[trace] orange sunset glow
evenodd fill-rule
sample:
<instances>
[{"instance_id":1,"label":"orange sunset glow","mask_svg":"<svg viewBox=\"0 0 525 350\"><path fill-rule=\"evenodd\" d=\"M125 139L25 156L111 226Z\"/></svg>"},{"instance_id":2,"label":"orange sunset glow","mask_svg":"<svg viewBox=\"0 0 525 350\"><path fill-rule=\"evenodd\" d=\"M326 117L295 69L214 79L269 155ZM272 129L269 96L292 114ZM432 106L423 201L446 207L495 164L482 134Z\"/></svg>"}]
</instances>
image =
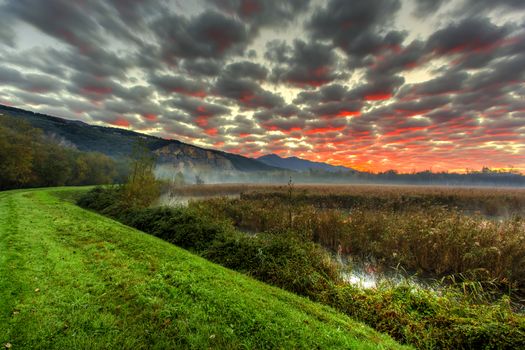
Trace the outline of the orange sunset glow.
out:
<instances>
[{"instance_id":1,"label":"orange sunset glow","mask_svg":"<svg viewBox=\"0 0 525 350\"><path fill-rule=\"evenodd\" d=\"M22 0L0 2L5 18L0 24L0 103L88 123L118 127L252 157L275 153L283 158L292 156L370 172L380 172L392 169L402 173L430 170L434 172L463 172L484 167L525 172L525 6L520 1L456 0L344 0L264 1L260 0L48 1Z\"/></svg>"}]
</instances>

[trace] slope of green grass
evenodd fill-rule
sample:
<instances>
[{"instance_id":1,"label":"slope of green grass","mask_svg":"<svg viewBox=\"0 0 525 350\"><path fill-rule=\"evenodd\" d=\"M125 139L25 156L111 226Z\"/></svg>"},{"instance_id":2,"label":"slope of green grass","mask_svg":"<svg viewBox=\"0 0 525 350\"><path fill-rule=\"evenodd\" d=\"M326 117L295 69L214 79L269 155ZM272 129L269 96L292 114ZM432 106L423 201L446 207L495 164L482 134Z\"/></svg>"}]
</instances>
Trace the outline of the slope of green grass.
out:
<instances>
[{"instance_id":1,"label":"slope of green grass","mask_svg":"<svg viewBox=\"0 0 525 350\"><path fill-rule=\"evenodd\" d=\"M401 347L389 338L333 310L213 264L161 240L80 208L59 198L54 189L0 192L0 346L9 343L13 349L74 349L211 348L284 348L393 349ZM72 189L61 189L66 193Z\"/></svg>"}]
</instances>

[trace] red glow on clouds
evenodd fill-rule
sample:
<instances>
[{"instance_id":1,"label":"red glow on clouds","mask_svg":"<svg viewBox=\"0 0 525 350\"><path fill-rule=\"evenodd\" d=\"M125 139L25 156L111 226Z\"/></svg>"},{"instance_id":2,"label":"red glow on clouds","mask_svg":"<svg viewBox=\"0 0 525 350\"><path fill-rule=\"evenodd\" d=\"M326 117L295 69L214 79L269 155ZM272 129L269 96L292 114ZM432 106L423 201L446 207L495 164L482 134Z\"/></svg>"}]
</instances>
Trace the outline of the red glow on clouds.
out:
<instances>
[{"instance_id":1,"label":"red glow on clouds","mask_svg":"<svg viewBox=\"0 0 525 350\"><path fill-rule=\"evenodd\" d=\"M396 109L395 111L400 114L401 114L406 117L410 117L419 115L423 115L431 111L432 111L432 109L414 110L408 110L400 109Z\"/></svg>"},{"instance_id":2,"label":"red glow on clouds","mask_svg":"<svg viewBox=\"0 0 525 350\"><path fill-rule=\"evenodd\" d=\"M84 86L82 89L83 92L89 94L103 95L107 95L111 94L113 90L112 89L111 87L93 86L91 86L87 85L89 86Z\"/></svg>"},{"instance_id":3,"label":"red glow on clouds","mask_svg":"<svg viewBox=\"0 0 525 350\"><path fill-rule=\"evenodd\" d=\"M300 131L303 129L300 127L293 127L287 128L274 125L263 125L264 128L269 131L279 131L287 134L293 132Z\"/></svg>"},{"instance_id":4,"label":"red glow on clouds","mask_svg":"<svg viewBox=\"0 0 525 350\"><path fill-rule=\"evenodd\" d=\"M170 90L172 92L188 96L199 98L204 98L207 96L206 92L201 90L193 91L186 90L182 88L174 88Z\"/></svg>"},{"instance_id":5,"label":"red glow on clouds","mask_svg":"<svg viewBox=\"0 0 525 350\"><path fill-rule=\"evenodd\" d=\"M205 132L207 135L212 136L216 136L218 133L218 129L216 128L209 128L211 129L206 129Z\"/></svg>"},{"instance_id":6,"label":"red glow on clouds","mask_svg":"<svg viewBox=\"0 0 525 350\"><path fill-rule=\"evenodd\" d=\"M509 38L505 38L492 42L484 42L479 38L469 38L469 42L462 43L450 48L439 48L435 50L435 53L440 54L459 54L468 52L481 53L488 53L495 50L505 46L514 45L519 43L525 38L522 36L516 36Z\"/></svg>"},{"instance_id":7,"label":"red glow on clouds","mask_svg":"<svg viewBox=\"0 0 525 350\"><path fill-rule=\"evenodd\" d=\"M264 86L252 88L248 84L219 89L217 82L223 74L184 78L192 70L176 69L181 76L161 81L162 94L139 107L132 100L116 114L110 114L109 124L120 127L152 130L152 126L177 128L162 110L173 110L169 98L173 98L179 112L173 112L173 119L180 118L180 129L166 133L233 152L252 156L271 152L287 156L296 155L308 159L365 170L380 171L391 169L407 172L412 170L478 168L483 165L504 167L509 164L525 169L523 154L524 137L522 117L525 107L520 101L523 82L514 67L519 66L518 54L525 36L520 28L514 28L516 35L500 24L506 19L491 24L497 34L462 36L404 46L365 42L363 48L367 53L361 67L342 66L354 53L350 52L353 31L359 30L368 19L348 20L334 22L336 31L348 35L347 39L336 36L330 40L344 50L338 53L332 62L309 57L296 61L294 51L287 52L290 62L281 62L275 84L285 83L306 90L304 101L288 108L269 94L281 95L280 88L265 92ZM126 96L120 88L119 77L108 73L97 73L103 75L79 80L76 92L98 108L80 102L76 108L65 106L74 112L95 119L102 109L112 107L106 98L125 104ZM201 27L186 26L188 36L199 38L210 52L201 49L203 62L223 56L218 54L238 46L240 50L253 41L253 37L229 29L237 27L219 26L212 21ZM212 0L219 6L228 10L238 24L254 31L258 30L260 16L268 15L270 3L263 0ZM76 55L91 53L96 47L84 38L81 32L65 28L55 30L54 35L72 48ZM405 69L421 68L429 70L435 66L435 70L428 81L403 82L393 79ZM169 65L188 60L192 52L175 54L178 50L167 37L161 52ZM437 81L439 77L447 78L446 72L449 64L468 63L465 80ZM43 82L28 91L36 93L56 92L49 99L59 95L59 89L46 89ZM346 86L340 91L315 89L332 82ZM511 75L492 80L489 70L506 68L503 72ZM142 0L114 0L125 7L133 3L147 3ZM221 69L240 58L226 55ZM249 75L247 70L246 79L268 83L272 81ZM273 70L273 63L259 59L263 68ZM346 77L362 70L360 82ZM186 128L188 115L193 128ZM14 101L25 101L22 95L19 99L13 95ZM250 122L234 118L237 114ZM395 42L384 37L380 42ZM411 118L422 114L428 118ZM249 61L252 57L247 55L242 59ZM302 23L297 23L299 31L303 28ZM519 84L512 93L512 84ZM425 97L440 97L426 101ZM256 47L259 56L264 52ZM121 88L128 89L126 82ZM30 105L38 102L24 102Z\"/></svg>"},{"instance_id":8,"label":"red glow on clouds","mask_svg":"<svg viewBox=\"0 0 525 350\"><path fill-rule=\"evenodd\" d=\"M198 126L202 128L207 128L209 124L208 117L209 116L201 115L203 116L198 116L195 121Z\"/></svg>"},{"instance_id":9,"label":"red glow on clouds","mask_svg":"<svg viewBox=\"0 0 525 350\"><path fill-rule=\"evenodd\" d=\"M360 116L362 112L358 111L342 110L335 116L340 117L345 117Z\"/></svg>"},{"instance_id":10,"label":"red glow on clouds","mask_svg":"<svg viewBox=\"0 0 525 350\"><path fill-rule=\"evenodd\" d=\"M408 133L414 132L427 129L429 127L427 126L416 126L414 127L400 127L393 131L391 131L383 135L383 137L396 136L403 134ZM402 141L405 142L405 140Z\"/></svg>"},{"instance_id":11,"label":"red glow on clouds","mask_svg":"<svg viewBox=\"0 0 525 350\"><path fill-rule=\"evenodd\" d=\"M148 120L149 121L156 121L157 119L157 115L149 113L147 113L142 115L144 119Z\"/></svg>"},{"instance_id":12,"label":"red glow on clouds","mask_svg":"<svg viewBox=\"0 0 525 350\"><path fill-rule=\"evenodd\" d=\"M378 93L376 94L370 94L365 96L364 99L367 101L378 101L387 100L393 97L391 93Z\"/></svg>"},{"instance_id":13,"label":"red glow on clouds","mask_svg":"<svg viewBox=\"0 0 525 350\"><path fill-rule=\"evenodd\" d=\"M249 104L255 99L255 95L250 91L243 91L241 94L239 99L240 101L241 102L245 104Z\"/></svg>"},{"instance_id":14,"label":"red glow on clouds","mask_svg":"<svg viewBox=\"0 0 525 350\"><path fill-rule=\"evenodd\" d=\"M345 126L340 126L342 127L323 127L315 128L305 131L305 134L310 135L316 134L319 133L338 132L339 132L345 129Z\"/></svg>"},{"instance_id":15,"label":"red glow on clouds","mask_svg":"<svg viewBox=\"0 0 525 350\"><path fill-rule=\"evenodd\" d=\"M409 70L414 69L418 67L418 62L416 61L412 62L410 62L405 64L404 67Z\"/></svg>"},{"instance_id":16,"label":"red glow on clouds","mask_svg":"<svg viewBox=\"0 0 525 350\"><path fill-rule=\"evenodd\" d=\"M225 33L221 32L220 28L216 28L209 30L207 33L208 38L212 41L213 41L219 52L221 53L231 47L233 43L233 39Z\"/></svg>"},{"instance_id":17,"label":"red glow on clouds","mask_svg":"<svg viewBox=\"0 0 525 350\"><path fill-rule=\"evenodd\" d=\"M112 125L122 127L126 127L126 128L130 127L131 123L126 119L123 117L118 117L118 118L110 122L108 122Z\"/></svg>"},{"instance_id":18,"label":"red glow on clouds","mask_svg":"<svg viewBox=\"0 0 525 350\"><path fill-rule=\"evenodd\" d=\"M246 17L250 17L257 13L261 11L261 5L255 0L242 0L240 10L242 16Z\"/></svg>"},{"instance_id":19,"label":"red glow on clouds","mask_svg":"<svg viewBox=\"0 0 525 350\"><path fill-rule=\"evenodd\" d=\"M323 78L328 75L329 71L329 67L325 66L322 66L317 68L313 71L313 75L317 78Z\"/></svg>"}]
</instances>

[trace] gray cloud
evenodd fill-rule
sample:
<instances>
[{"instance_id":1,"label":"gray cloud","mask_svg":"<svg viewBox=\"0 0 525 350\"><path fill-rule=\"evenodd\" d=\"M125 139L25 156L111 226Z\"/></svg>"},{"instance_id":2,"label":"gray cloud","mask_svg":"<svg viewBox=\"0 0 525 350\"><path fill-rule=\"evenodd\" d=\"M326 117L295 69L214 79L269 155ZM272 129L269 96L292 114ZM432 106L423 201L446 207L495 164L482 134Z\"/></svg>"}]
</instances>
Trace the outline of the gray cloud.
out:
<instances>
[{"instance_id":1,"label":"gray cloud","mask_svg":"<svg viewBox=\"0 0 525 350\"><path fill-rule=\"evenodd\" d=\"M398 0L358 0L354 1L338 0L330 0L325 7L315 12L307 26L310 31L313 38L329 40L336 46L344 50L348 54L362 57L377 51L386 45L399 45L404 36L400 33L393 32L385 34L380 33L380 29L384 28L393 21L393 15L401 8L401 2Z\"/></svg>"},{"instance_id":2,"label":"gray cloud","mask_svg":"<svg viewBox=\"0 0 525 350\"><path fill-rule=\"evenodd\" d=\"M160 76L154 76L150 78L150 82L159 89L169 94L176 93L190 96L199 97L205 97L207 93L206 88L203 84L197 81L187 79L181 76L164 75Z\"/></svg>"},{"instance_id":3,"label":"gray cloud","mask_svg":"<svg viewBox=\"0 0 525 350\"><path fill-rule=\"evenodd\" d=\"M181 96L182 97L176 98L171 100L171 105L185 112L194 117L202 116L207 117L212 117L224 115L228 114L230 110L223 106L215 104L205 102L199 99L185 97Z\"/></svg>"},{"instance_id":4,"label":"gray cloud","mask_svg":"<svg viewBox=\"0 0 525 350\"><path fill-rule=\"evenodd\" d=\"M499 0L495 1L491 0L465 0L462 7L461 5L456 13L459 15L474 15L474 16L482 14L495 10L509 10L513 11L518 10L525 11L525 3L521 0Z\"/></svg>"},{"instance_id":5,"label":"gray cloud","mask_svg":"<svg viewBox=\"0 0 525 350\"><path fill-rule=\"evenodd\" d=\"M281 105L285 102L282 97L265 90L261 88L257 82L247 79L243 79L227 76L221 76L217 81L214 87L214 92L220 96L221 96L236 100L241 106L252 108L273 108Z\"/></svg>"},{"instance_id":6,"label":"gray cloud","mask_svg":"<svg viewBox=\"0 0 525 350\"><path fill-rule=\"evenodd\" d=\"M246 22L251 24L253 31L265 26L285 26L295 19L299 13L303 12L308 9L310 0L290 0L286 1L276 0L205 0L212 4L218 9L230 14L234 14Z\"/></svg>"},{"instance_id":7,"label":"gray cloud","mask_svg":"<svg viewBox=\"0 0 525 350\"><path fill-rule=\"evenodd\" d=\"M430 36L427 42L427 51L434 51L439 54L446 54L489 50L494 45L511 33L511 27L507 26L499 27L491 23L489 19L485 18L467 18L459 22L454 23L444 28L437 31Z\"/></svg>"},{"instance_id":8,"label":"gray cloud","mask_svg":"<svg viewBox=\"0 0 525 350\"><path fill-rule=\"evenodd\" d=\"M281 61L274 61L276 65L273 70L271 80L286 83L299 86L312 87L317 87L327 84L336 79L338 75L335 71L337 60L335 53L329 45L315 42L306 42L299 40L295 40L293 44L293 48L285 48L281 43L275 43L269 46L266 55L268 57L278 57L282 59Z\"/></svg>"},{"instance_id":9,"label":"gray cloud","mask_svg":"<svg viewBox=\"0 0 525 350\"><path fill-rule=\"evenodd\" d=\"M330 85L326 85L322 87L316 91L304 91L300 92L294 101L295 104L308 104L324 102L342 101L345 97L349 91L345 87L339 84L332 84Z\"/></svg>"},{"instance_id":10,"label":"gray cloud","mask_svg":"<svg viewBox=\"0 0 525 350\"><path fill-rule=\"evenodd\" d=\"M80 52L88 54L95 47L106 42L105 38L100 35L100 29L95 20L92 16L85 16L87 3L62 0L51 0L47 1L31 0L9 1L6 6L6 11L37 28L43 32L78 49Z\"/></svg>"},{"instance_id":11,"label":"gray cloud","mask_svg":"<svg viewBox=\"0 0 525 350\"><path fill-rule=\"evenodd\" d=\"M259 64L247 61L238 62L232 63L226 66L224 74L229 76L233 78L248 78L258 80L264 80L268 75L268 69L265 67Z\"/></svg>"},{"instance_id":12,"label":"gray cloud","mask_svg":"<svg viewBox=\"0 0 525 350\"><path fill-rule=\"evenodd\" d=\"M153 28L159 40L163 43L162 48L162 59L170 63L175 62L180 58L219 58L229 54L242 54L247 45L251 39L246 27L243 23L231 17L227 17L219 13L207 11L196 17L189 19L175 14L171 14L163 17L154 24Z\"/></svg>"},{"instance_id":13,"label":"gray cloud","mask_svg":"<svg viewBox=\"0 0 525 350\"><path fill-rule=\"evenodd\" d=\"M454 158L467 156L461 148L490 150L502 159L516 159L489 144L492 139L513 149L523 148L524 118L525 24L512 22L513 14L524 9L524 1L452 0L414 0L416 18L399 15L401 0L340 0L316 1L208 0L177 6L171 0L101 0L79 1L53 0L19 0L5 2L0 12L0 99L5 103L88 121L107 123L237 151L258 153L264 150L311 153L312 148L322 157L339 157L336 161L383 167L383 159L400 159L400 153L417 163L414 157L435 152L447 156L447 148L433 141L454 140ZM402 27L412 30L411 23L424 28L417 39L408 44ZM433 14L445 5L452 10L444 18L435 18ZM409 85L405 80L424 78L423 72L429 75L428 80ZM40 42L35 41L35 30L50 37ZM438 20L441 28L431 28L428 24ZM411 22L400 25L401 17ZM275 33L288 26L276 39Z\"/></svg>"},{"instance_id":14,"label":"gray cloud","mask_svg":"<svg viewBox=\"0 0 525 350\"><path fill-rule=\"evenodd\" d=\"M15 69L4 67L0 67L0 82L2 85L13 86L26 91L34 93L45 93L58 91L63 88L63 84L58 80L46 75L29 73L28 74L24 74Z\"/></svg>"},{"instance_id":15,"label":"gray cloud","mask_svg":"<svg viewBox=\"0 0 525 350\"><path fill-rule=\"evenodd\" d=\"M416 6L414 13L415 16L424 17L430 16L432 14L438 11L441 6L451 0L415 0Z\"/></svg>"},{"instance_id":16,"label":"gray cloud","mask_svg":"<svg viewBox=\"0 0 525 350\"><path fill-rule=\"evenodd\" d=\"M217 76L220 72L223 65L223 62L218 61L212 58L210 59L186 59L182 60L181 67L187 71L191 75L198 75L212 77Z\"/></svg>"}]
</instances>

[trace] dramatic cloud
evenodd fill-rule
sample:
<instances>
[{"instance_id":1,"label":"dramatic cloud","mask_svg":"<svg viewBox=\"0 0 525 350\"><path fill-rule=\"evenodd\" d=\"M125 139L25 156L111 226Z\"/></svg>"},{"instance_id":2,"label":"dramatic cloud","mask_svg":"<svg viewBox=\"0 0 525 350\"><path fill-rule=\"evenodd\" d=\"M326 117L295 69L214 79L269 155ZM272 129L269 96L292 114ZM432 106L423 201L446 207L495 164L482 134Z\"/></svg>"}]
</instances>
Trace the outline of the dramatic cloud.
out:
<instances>
[{"instance_id":1,"label":"dramatic cloud","mask_svg":"<svg viewBox=\"0 0 525 350\"><path fill-rule=\"evenodd\" d=\"M446 28L439 30L430 36L427 42L427 50L431 50L438 54L444 55L449 54L469 52L488 52L504 44L504 38L509 35L511 29L507 27L499 27L491 23L488 19L474 18L468 18L459 23L455 23Z\"/></svg>"},{"instance_id":2,"label":"dramatic cloud","mask_svg":"<svg viewBox=\"0 0 525 350\"><path fill-rule=\"evenodd\" d=\"M296 39L292 48L287 46L283 43L274 42L269 45L266 56L270 58L276 57L278 60L273 61L276 65L272 73L273 80L303 87L316 87L324 85L336 79L337 75L335 74L336 56L329 45L317 43L307 43Z\"/></svg>"},{"instance_id":3,"label":"dramatic cloud","mask_svg":"<svg viewBox=\"0 0 525 350\"><path fill-rule=\"evenodd\" d=\"M469 168L513 166L525 172L525 2L521 0L310 0L279 1L275 0L67 0L0 0L0 103L93 123L121 127L250 156L257 156L272 152L373 171L392 169L407 171L431 169L460 171Z\"/></svg>"},{"instance_id":4,"label":"dramatic cloud","mask_svg":"<svg viewBox=\"0 0 525 350\"><path fill-rule=\"evenodd\" d=\"M314 14L308 26L313 38L329 40L336 46L346 51L349 55L364 56L377 52L386 47L399 45L402 41L404 35L394 30L385 34L380 33L394 18L395 13L401 8L401 2L397 0L357 0L353 1L339 0L330 0L326 6Z\"/></svg>"},{"instance_id":5,"label":"dramatic cloud","mask_svg":"<svg viewBox=\"0 0 525 350\"><path fill-rule=\"evenodd\" d=\"M212 4L218 9L230 14L235 14L244 21L251 24L256 29L265 26L285 26L295 18L300 13L306 10L309 5L310 0L290 0L286 1L278 0L205 0Z\"/></svg>"},{"instance_id":6,"label":"dramatic cloud","mask_svg":"<svg viewBox=\"0 0 525 350\"><path fill-rule=\"evenodd\" d=\"M206 88L203 84L196 81L190 80L180 76L154 76L150 81L153 85L167 93L176 93L191 96L204 98L207 95Z\"/></svg>"},{"instance_id":7,"label":"dramatic cloud","mask_svg":"<svg viewBox=\"0 0 525 350\"><path fill-rule=\"evenodd\" d=\"M416 8L414 12L415 16L421 16L425 17L430 15L438 11L439 8L445 3L449 1L450 0L415 0L416 2Z\"/></svg>"},{"instance_id":8,"label":"dramatic cloud","mask_svg":"<svg viewBox=\"0 0 525 350\"><path fill-rule=\"evenodd\" d=\"M222 57L233 52L242 53L250 39L246 26L239 21L216 12L208 11L190 19L174 14L163 17L154 24L154 29L162 43L162 57L166 62L175 63L178 58L211 58Z\"/></svg>"},{"instance_id":9,"label":"dramatic cloud","mask_svg":"<svg viewBox=\"0 0 525 350\"><path fill-rule=\"evenodd\" d=\"M262 89L258 83L252 80L246 79L235 78L227 76L223 76L218 79L214 89L214 91L217 95L236 100L242 106L255 109L260 108L273 108L284 103L284 101L282 97Z\"/></svg>"}]
</instances>

